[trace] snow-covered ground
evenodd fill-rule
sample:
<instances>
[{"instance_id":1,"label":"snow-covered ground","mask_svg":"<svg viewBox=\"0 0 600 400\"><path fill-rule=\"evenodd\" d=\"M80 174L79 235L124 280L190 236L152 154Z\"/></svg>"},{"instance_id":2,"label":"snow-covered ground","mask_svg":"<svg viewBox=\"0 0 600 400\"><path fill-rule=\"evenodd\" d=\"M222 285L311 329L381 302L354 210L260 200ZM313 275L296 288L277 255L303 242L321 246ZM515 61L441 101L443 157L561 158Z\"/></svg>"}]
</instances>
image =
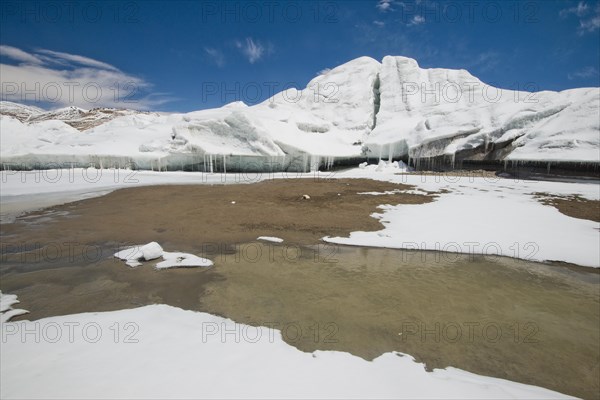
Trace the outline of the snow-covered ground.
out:
<instances>
[{"instance_id":1,"label":"snow-covered ground","mask_svg":"<svg viewBox=\"0 0 600 400\"><path fill-rule=\"evenodd\" d=\"M6 399L60 398L65 399L109 398L373 398L567 398L562 394L541 388L474 374L453 368L426 372L424 365L401 353L387 353L370 362L343 352L323 351L304 353L283 342L280 331L269 327L251 327L209 314L189 311L165 305L153 305L135 309L100 313L89 313L48 318L32 322L26 321L0 323L2 337L0 357L1 398Z\"/></svg>"},{"instance_id":2,"label":"snow-covered ground","mask_svg":"<svg viewBox=\"0 0 600 400\"><path fill-rule=\"evenodd\" d=\"M500 255L535 261L562 261L596 268L600 267L600 224L592 221L573 218L560 213L556 208L541 204L534 194L541 193L560 196L575 195L591 200L600 200L600 187L595 183L570 183L475 177L471 176L457 177L442 175L398 175L390 168L378 172L375 165L362 169L357 169L337 174L336 177L361 177L414 185L423 190L433 192L444 190L434 202L416 205L381 206L382 212L374 215L385 226L384 230L373 232L353 232L348 238L336 237L324 238L328 242L342 244L380 247L446 251L479 255Z\"/></svg>"}]
</instances>

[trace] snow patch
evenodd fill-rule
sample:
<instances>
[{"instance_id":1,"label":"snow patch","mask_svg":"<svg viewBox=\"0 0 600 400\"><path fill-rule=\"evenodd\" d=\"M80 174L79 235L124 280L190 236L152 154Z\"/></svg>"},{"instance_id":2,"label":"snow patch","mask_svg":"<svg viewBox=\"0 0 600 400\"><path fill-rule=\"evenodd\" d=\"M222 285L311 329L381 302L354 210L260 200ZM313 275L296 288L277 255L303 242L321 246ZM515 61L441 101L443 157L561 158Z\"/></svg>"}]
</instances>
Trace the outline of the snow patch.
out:
<instances>
[{"instance_id":1,"label":"snow patch","mask_svg":"<svg viewBox=\"0 0 600 400\"><path fill-rule=\"evenodd\" d=\"M280 238L276 237L266 236L261 236L256 239L259 240L273 242L278 243L282 243L284 240Z\"/></svg>"},{"instance_id":2,"label":"snow patch","mask_svg":"<svg viewBox=\"0 0 600 400\"><path fill-rule=\"evenodd\" d=\"M213 262L207 259L196 256L192 254L177 252L163 252L162 256L164 260L156 264L155 268L158 269L178 268L201 267L209 267L213 265Z\"/></svg>"},{"instance_id":3,"label":"snow patch","mask_svg":"<svg viewBox=\"0 0 600 400\"><path fill-rule=\"evenodd\" d=\"M1 381L0 394L1 398L117 398L130 397L150 399L183 398L483 398L564 398L562 394L534 386L478 375L454 368L438 369L427 373L424 365L401 353L385 353L371 362L347 353L332 351L303 352L285 343L279 330L238 324L231 320L204 313L189 311L165 305L151 305L134 309L53 317L33 322L26 321L1 325L7 339L2 342L0 377ZM36 324L62 327L75 326L76 333L70 341L70 335L64 334L55 342L22 340L20 334L10 334L4 331L9 324L23 332L36 331ZM81 333L81 328L89 325L104 333L92 345ZM114 328L126 330L126 334L115 341ZM243 332L237 336L231 332Z\"/></svg>"},{"instance_id":4,"label":"snow patch","mask_svg":"<svg viewBox=\"0 0 600 400\"><path fill-rule=\"evenodd\" d=\"M16 295L8 294L3 294L0 290L0 324L7 322L12 318L16 316L26 314L30 312L23 309L13 309L12 306L19 303Z\"/></svg>"}]
</instances>

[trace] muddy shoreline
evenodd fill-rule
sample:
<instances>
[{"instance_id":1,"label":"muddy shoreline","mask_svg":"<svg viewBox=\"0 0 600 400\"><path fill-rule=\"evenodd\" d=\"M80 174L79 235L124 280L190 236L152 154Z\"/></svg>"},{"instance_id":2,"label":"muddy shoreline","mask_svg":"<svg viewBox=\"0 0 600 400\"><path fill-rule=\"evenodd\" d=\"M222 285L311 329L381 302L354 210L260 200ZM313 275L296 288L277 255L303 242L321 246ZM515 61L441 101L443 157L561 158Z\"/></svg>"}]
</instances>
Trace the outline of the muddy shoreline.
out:
<instances>
[{"instance_id":1,"label":"muddy shoreline","mask_svg":"<svg viewBox=\"0 0 600 400\"><path fill-rule=\"evenodd\" d=\"M375 196L358 194L362 192L380 192L412 189L412 186L364 179L296 179L265 181L250 185L177 185L119 189L104 196L75 202L28 214L12 223L2 225L2 235L8 245L22 238L25 229L30 242L43 242L54 237L59 229L62 239L85 243L119 242L124 243L156 241L184 246L183 251L203 243L244 243L254 240L259 236L278 236L289 242L305 245L318 243L324 235L342 236L358 230L371 231L381 229L382 225L370 216L382 204L418 204L434 201L434 196L398 193ZM38 223L43 214L50 214L42 223ZM305 194L310 196L310 200L302 200Z\"/></svg>"}]
</instances>

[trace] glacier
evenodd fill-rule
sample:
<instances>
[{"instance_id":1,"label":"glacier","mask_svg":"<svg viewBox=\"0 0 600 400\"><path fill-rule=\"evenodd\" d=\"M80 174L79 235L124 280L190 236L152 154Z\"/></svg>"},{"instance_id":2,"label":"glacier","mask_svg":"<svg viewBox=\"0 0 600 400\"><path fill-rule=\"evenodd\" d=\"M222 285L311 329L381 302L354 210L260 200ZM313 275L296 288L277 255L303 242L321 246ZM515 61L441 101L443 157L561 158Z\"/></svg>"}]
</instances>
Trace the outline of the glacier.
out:
<instances>
[{"instance_id":1,"label":"glacier","mask_svg":"<svg viewBox=\"0 0 600 400\"><path fill-rule=\"evenodd\" d=\"M467 71L435 68L422 69L414 59L398 56L385 56L381 62L369 57L359 57L315 77L302 91L291 87L252 107L237 101L219 108L183 113L146 112L100 108L89 110L72 107L49 111L35 107L4 101L0 103L0 161L3 169L37 169L83 167L220 172L251 171L293 171L306 172L369 161L402 160L415 169L452 168L468 163L502 165L529 163L589 166L598 171L600 148L600 88L581 88L555 92L549 91L531 92L500 89L484 83Z\"/></svg>"}]
</instances>

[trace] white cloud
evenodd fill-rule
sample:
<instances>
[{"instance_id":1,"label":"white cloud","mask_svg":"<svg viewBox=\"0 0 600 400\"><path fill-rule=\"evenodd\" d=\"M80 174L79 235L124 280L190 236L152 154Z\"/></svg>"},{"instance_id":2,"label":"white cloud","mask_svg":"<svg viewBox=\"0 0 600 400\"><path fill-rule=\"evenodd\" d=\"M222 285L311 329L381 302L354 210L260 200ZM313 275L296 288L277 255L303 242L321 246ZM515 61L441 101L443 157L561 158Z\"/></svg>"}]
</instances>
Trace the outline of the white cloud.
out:
<instances>
[{"instance_id":1,"label":"white cloud","mask_svg":"<svg viewBox=\"0 0 600 400\"><path fill-rule=\"evenodd\" d=\"M571 14L577 15L575 16L581 17L585 15L589 11L589 7L588 6L585 2L581 1L580 1L577 6L561 10L559 14L563 19Z\"/></svg>"},{"instance_id":2,"label":"white cloud","mask_svg":"<svg viewBox=\"0 0 600 400\"><path fill-rule=\"evenodd\" d=\"M600 14L589 19L580 21L580 25L578 31L579 34L582 35L586 33L590 33L600 29Z\"/></svg>"},{"instance_id":3,"label":"white cloud","mask_svg":"<svg viewBox=\"0 0 600 400\"><path fill-rule=\"evenodd\" d=\"M379 0L379 1L376 6L379 11L384 12L390 11L392 10L392 6L391 8L393 1L391 0Z\"/></svg>"},{"instance_id":4,"label":"white cloud","mask_svg":"<svg viewBox=\"0 0 600 400\"><path fill-rule=\"evenodd\" d=\"M224 55L222 51L218 49L207 47L203 48L207 54L214 63L219 67L221 67L225 65L225 59Z\"/></svg>"},{"instance_id":5,"label":"white cloud","mask_svg":"<svg viewBox=\"0 0 600 400\"><path fill-rule=\"evenodd\" d=\"M240 41L236 41L236 46L247 58L250 63L253 64L258 61L262 58L266 51L264 46L260 42L255 40L251 38L246 38L245 43L243 43Z\"/></svg>"},{"instance_id":6,"label":"white cloud","mask_svg":"<svg viewBox=\"0 0 600 400\"><path fill-rule=\"evenodd\" d=\"M385 26L385 22L377 20L376 20L372 22L374 23L373 24L377 25L377 26L381 27Z\"/></svg>"},{"instance_id":7,"label":"white cloud","mask_svg":"<svg viewBox=\"0 0 600 400\"><path fill-rule=\"evenodd\" d=\"M51 63L55 63L63 65L71 65L76 64L96 68L116 71L120 71L117 68L109 64L86 57L62 52L58 52L44 49L38 49L36 53L45 55L44 60Z\"/></svg>"},{"instance_id":8,"label":"white cloud","mask_svg":"<svg viewBox=\"0 0 600 400\"><path fill-rule=\"evenodd\" d=\"M500 54L496 52L492 51L488 51L479 54L474 58L471 64L472 66L476 67L481 71L487 71L492 70L499 64L500 60Z\"/></svg>"},{"instance_id":9,"label":"white cloud","mask_svg":"<svg viewBox=\"0 0 600 400\"><path fill-rule=\"evenodd\" d=\"M596 78L600 76L598 69L592 66L587 66L567 75L569 80L585 79L592 78L596 77Z\"/></svg>"},{"instance_id":10,"label":"white cloud","mask_svg":"<svg viewBox=\"0 0 600 400\"><path fill-rule=\"evenodd\" d=\"M425 18L423 16L419 15L415 15L408 24L408 26L412 26L421 24L425 22Z\"/></svg>"},{"instance_id":11,"label":"white cloud","mask_svg":"<svg viewBox=\"0 0 600 400\"><path fill-rule=\"evenodd\" d=\"M319 75L323 75L331 71L331 69L329 68L324 68L324 69L318 72L317 75L317 76Z\"/></svg>"},{"instance_id":12,"label":"white cloud","mask_svg":"<svg viewBox=\"0 0 600 400\"><path fill-rule=\"evenodd\" d=\"M35 64L41 64L44 62L40 58L36 56L14 47L5 45L0 45L0 56L4 56L20 62Z\"/></svg>"},{"instance_id":13,"label":"white cloud","mask_svg":"<svg viewBox=\"0 0 600 400\"><path fill-rule=\"evenodd\" d=\"M576 16L579 20L579 26L577 30L578 35L582 36L587 33L591 33L600 29L600 3L597 4L594 10L584 1L580 1L576 6L564 9L559 12L559 16L562 18L566 18L572 15Z\"/></svg>"},{"instance_id":14,"label":"white cloud","mask_svg":"<svg viewBox=\"0 0 600 400\"><path fill-rule=\"evenodd\" d=\"M173 100L164 94L150 93L151 84L143 79L123 72L114 66L85 56L42 49L29 53L10 46L0 46L0 53L17 63L0 63L1 100L20 102L38 102L54 104L58 107L69 106L76 106L84 108L107 107L142 109L149 109Z\"/></svg>"}]
</instances>

